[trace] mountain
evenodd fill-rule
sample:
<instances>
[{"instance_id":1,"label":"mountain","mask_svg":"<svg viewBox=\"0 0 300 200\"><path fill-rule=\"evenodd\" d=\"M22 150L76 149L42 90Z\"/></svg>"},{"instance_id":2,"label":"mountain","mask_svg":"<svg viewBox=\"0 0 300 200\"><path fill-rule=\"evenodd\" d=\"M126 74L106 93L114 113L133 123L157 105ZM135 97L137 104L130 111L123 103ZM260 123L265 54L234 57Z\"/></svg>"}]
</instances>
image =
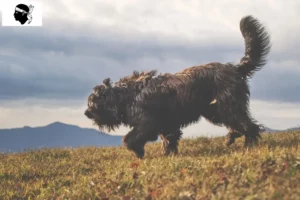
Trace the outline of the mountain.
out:
<instances>
[{"instance_id":1,"label":"mountain","mask_svg":"<svg viewBox=\"0 0 300 200\"><path fill-rule=\"evenodd\" d=\"M0 129L0 152L19 152L28 149L49 148L70 147L74 148L84 146L118 146L122 144L122 136L115 136L100 132L94 129L82 128L74 125L70 125L58 122L54 122L46 126L40 127L32 127L26 126L22 128L4 129Z\"/></svg>"},{"instance_id":2,"label":"mountain","mask_svg":"<svg viewBox=\"0 0 300 200\"><path fill-rule=\"evenodd\" d=\"M270 129L272 128L265 127L265 132L268 133L273 133L278 132L281 130Z\"/></svg>"},{"instance_id":3,"label":"mountain","mask_svg":"<svg viewBox=\"0 0 300 200\"><path fill-rule=\"evenodd\" d=\"M295 127L281 130L277 130L269 128L266 127L265 130L266 133L270 133L283 132L298 131L300 131L300 127Z\"/></svg>"},{"instance_id":4,"label":"mountain","mask_svg":"<svg viewBox=\"0 0 300 200\"><path fill-rule=\"evenodd\" d=\"M286 131L300 131L300 127L296 127L292 128L286 129Z\"/></svg>"}]
</instances>

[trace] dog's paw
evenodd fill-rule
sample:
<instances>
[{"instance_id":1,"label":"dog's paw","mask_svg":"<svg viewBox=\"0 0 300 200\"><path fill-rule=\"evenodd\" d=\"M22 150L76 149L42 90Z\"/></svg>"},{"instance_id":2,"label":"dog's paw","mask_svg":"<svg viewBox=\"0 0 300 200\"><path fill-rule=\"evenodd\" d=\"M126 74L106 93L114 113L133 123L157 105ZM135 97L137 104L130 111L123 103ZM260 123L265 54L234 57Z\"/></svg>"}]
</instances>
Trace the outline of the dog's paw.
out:
<instances>
[{"instance_id":1,"label":"dog's paw","mask_svg":"<svg viewBox=\"0 0 300 200\"><path fill-rule=\"evenodd\" d=\"M145 152L143 148L142 149L136 150L134 150L134 152L137 157L137 158L141 159L145 158L144 157Z\"/></svg>"},{"instance_id":2,"label":"dog's paw","mask_svg":"<svg viewBox=\"0 0 300 200\"><path fill-rule=\"evenodd\" d=\"M140 159L142 159L144 157L145 151L143 146L135 145L128 143L124 143L124 146L130 151L134 152L135 155Z\"/></svg>"}]
</instances>

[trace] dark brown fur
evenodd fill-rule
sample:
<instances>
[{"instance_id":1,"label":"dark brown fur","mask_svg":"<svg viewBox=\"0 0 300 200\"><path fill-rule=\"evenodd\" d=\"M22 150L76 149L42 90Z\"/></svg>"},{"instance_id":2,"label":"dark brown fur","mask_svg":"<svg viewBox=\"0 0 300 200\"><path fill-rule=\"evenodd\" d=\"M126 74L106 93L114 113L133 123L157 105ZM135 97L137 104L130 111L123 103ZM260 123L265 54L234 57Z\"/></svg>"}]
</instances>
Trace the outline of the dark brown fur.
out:
<instances>
[{"instance_id":1,"label":"dark brown fur","mask_svg":"<svg viewBox=\"0 0 300 200\"><path fill-rule=\"evenodd\" d=\"M224 125L230 130L228 145L232 144L237 136L245 135L245 146L253 145L257 142L263 129L263 125L258 125L255 120L251 117L249 110L249 93L248 79L266 63L265 59L270 49L270 43L268 34L260 23L250 15L241 20L240 25L241 31L245 40L245 55L237 65L228 63L222 64L217 62L191 67L174 74L165 74L154 77L157 72L145 73L140 74L136 72L131 76L123 78L113 86L108 79L104 80L104 84L96 88L94 93L90 94L88 108L84 114L91 119L100 127L104 126L112 130L122 124L132 127L132 129L124 138L124 144L140 158L144 157L144 145L149 141L155 141L160 133L163 137L164 145L166 155L170 152L177 153L178 142L182 134L181 129L191 124L199 121L201 116L205 118L212 123L219 126Z\"/></svg>"},{"instance_id":2,"label":"dark brown fur","mask_svg":"<svg viewBox=\"0 0 300 200\"><path fill-rule=\"evenodd\" d=\"M152 70L148 72L142 72L134 71L132 75L121 78L117 83L116 81L115 86L123 86L129 89L129 93L134 99L148 84L150 79L151 79L155 76L156 76L157 72L156 70ZM178 153L178 143L183 133L179 128L172 133L171 133L161 130L159 135L163 143L162 144L162 148L164 155L174 154ZM127 102L128 107L133 105L131 104L135 102L136 101L134 101ZM127 125L129 124L124 124Z\"/></svg>"}]
</instances>

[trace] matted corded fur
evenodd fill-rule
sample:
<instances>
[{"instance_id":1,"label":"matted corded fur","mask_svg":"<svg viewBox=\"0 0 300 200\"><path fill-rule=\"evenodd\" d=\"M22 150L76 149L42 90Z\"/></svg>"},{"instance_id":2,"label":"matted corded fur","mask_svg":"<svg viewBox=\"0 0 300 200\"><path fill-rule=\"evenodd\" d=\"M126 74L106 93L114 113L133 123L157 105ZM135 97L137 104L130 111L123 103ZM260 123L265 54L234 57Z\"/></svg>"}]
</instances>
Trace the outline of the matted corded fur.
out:
<instances>
[{"instance_id":1,"label":"matted corded fur","mask_svg":"<svg viewBox=\"0 0 300 200\"><path fill-rule=\"evenodd\" d=\"M215 125L224 126L229 129L229 138L228 145L232 144L237 136L245 135L245 146L255 144L263 130L263 126L258 124L251 116L249 110L249 99L250 93L248 83L248 79L252 77L254 72L262 68L266 61L266 57L270 49L270 39L265 29L259 22L259 21L251 16L247 16L241 19L240 25L240 29L245 40L245 55L238 64L228 63L224 64L216 62L191 67L174 74L169 73L157 75L157 71L144 72L140 73L135 71L131 76L124 77L114 85L111 84L109 78L105 80L103 85L98 86L99 91L94 91L91 95L93 100L89 100L88 108L84 114L91 119L99 126L103 126L111 128L117 127L122 124L132 127L132 130L125 136L123 141L127 148L133 151L141 159L144 155L144 146L147 142L156 140L159 134L164 135L164 140L165 152L170 152L177 153L178 142L182 134L181 129L191 124L199 121L201 116Z\"/></svg>"}]
</instances>

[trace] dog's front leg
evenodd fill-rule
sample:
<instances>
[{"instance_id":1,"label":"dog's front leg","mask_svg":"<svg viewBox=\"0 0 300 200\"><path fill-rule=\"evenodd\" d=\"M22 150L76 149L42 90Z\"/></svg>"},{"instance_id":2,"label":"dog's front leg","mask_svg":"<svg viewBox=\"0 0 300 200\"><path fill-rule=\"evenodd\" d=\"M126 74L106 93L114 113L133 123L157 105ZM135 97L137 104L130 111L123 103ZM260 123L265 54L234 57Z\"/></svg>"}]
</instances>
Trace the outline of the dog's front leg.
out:
<instances>
[{"instance_id":1,"label":"dog's front leg","mask_svg":"<svg viewBox=\"0 0 300 200\"><path fill-rule=\"evenodd\" d=\"M137 129L135 126L126 136L124 136L123 140L123 144L128 150L133 151L138 158L142 159L144 156L144 148L145 142L143 140L139 139Z\"/></svg>"},{"instance_id":2,"label":"dog's front leg","mask_svg":"<svg viewBox=\"0 0 300 200\"><path fill-rule=\"evenodd\" d=\"M156 141L158 137L158 129L154 122L149 120L146 121L146 120L141 123L133 128L124 138L124 143L128 149L133 151L139 159L144 157L144 147L146 143L152 141Z\"/></svg>"}]
</instances>

